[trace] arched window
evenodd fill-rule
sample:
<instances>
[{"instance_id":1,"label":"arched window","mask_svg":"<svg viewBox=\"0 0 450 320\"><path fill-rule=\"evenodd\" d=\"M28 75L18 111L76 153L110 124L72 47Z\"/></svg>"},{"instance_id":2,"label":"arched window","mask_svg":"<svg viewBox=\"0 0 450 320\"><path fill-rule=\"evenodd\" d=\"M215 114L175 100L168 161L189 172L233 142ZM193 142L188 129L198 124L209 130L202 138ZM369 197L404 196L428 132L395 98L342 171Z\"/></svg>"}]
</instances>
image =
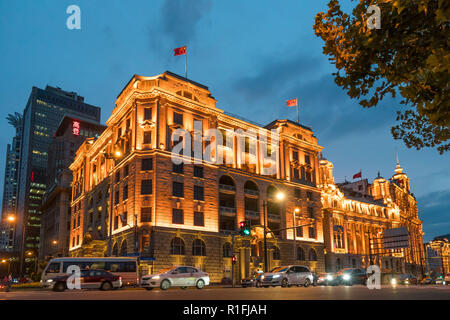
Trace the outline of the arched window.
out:
<instances>
[{"instance_id":1,"label":"arched window","mask_svg":"<svg viewBox=\"0 0 450 320\"><path fill-rule=\"evenodd\" d=\"M192 255L195 256L206 256L206 247L204 241L200 239L195 239L193 243L192 251Z\"/></svg>"},{"instance_id":2,"label":"arched window","mask_svg":"<svg viewBox=\"0 0 450 320\"><path fill-rule=\"evenodd\" d=\"M307 260L305 258L305 253L302 247L298 247L297 250L297 260L303 261Z\"/></svg>"},{"instance_id":3,"label":"arched window","mask_svg":"<svg viewBox=\"0 0 450 320\"><path fill-rule=\"evenodd\" d=\"M231 244L227 242L223 246L223 257L228 258L228 257L232 257L232 251Z\"/></svg>"},{"instance_id":4,"label":"arched window","mask_svg":"<svg viewBox=\"0 0 450 320\"><path fill-rule=\"evenodd\" d=\"M246 181L244 185L244 188L247 192L247 190L254 191L256 193L258 193L258 188L255 182L248 180L250 181Z\"/></svg>"},{"instance_id":5,"label":"arched window","mask_svg":"<svg viewBox=\"0 0 450 320\"><path fill-rule=\"evenodd\" d=\"M120 254L120 256L126 256L127 252L127 242L128 241L124 240L121 245Z\"/></svg>"},{"instance_id":6,"label":"arched window","mask_svg":"<svg viewBox=\"0 0 450 320\"><path fill-rule=\"evenodd\" d=\"M277 246L273 246L273 260L281 260L281 255L280 250Z\"/></svg>"},{"instance_id":7,"label":"arched window","mask_svg":"<svg viewBox=\"0 0 450 320\"><path fill-rule=\"evenodd\" d=\"M175 255L184 255L185 253L185 246L184 242L181 238L177 237L176 237L171 240L171 245L170 254Z\"/></svg>"},{"instance_id":8,"label":"arched window","mask_svg":"<svg viewBox=\"0 0 450 320\"><path fill-rule=\"evenodd\" d=\"M118 256L118 245L119 244L115 243L112 250L112 256Z\"/></svg>"},{"instance_id":9,"label":"arched window","mask_svg":"<svg viewBox=\"0 0 450 320\"><path fill-rule=\"evenodd\" d=\"M314 249L310 249L309 254L309 260L312 261L317 261L317 255L315 250Z\"/></svg>"}]
</instances>

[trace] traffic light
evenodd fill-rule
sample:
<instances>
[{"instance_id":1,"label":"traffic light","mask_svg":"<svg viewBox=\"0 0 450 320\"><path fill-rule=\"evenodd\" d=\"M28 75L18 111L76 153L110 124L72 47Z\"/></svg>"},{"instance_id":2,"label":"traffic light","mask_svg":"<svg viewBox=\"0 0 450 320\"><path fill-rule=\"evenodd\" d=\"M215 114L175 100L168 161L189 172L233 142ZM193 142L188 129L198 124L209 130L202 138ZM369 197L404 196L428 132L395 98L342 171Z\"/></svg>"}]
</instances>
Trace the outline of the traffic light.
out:
<instances>
[{"instance_id":1,"label":"traffic light","mask_svg":"<svg viewBox=\"0 0 450 320\"><path fill-rule=\"evenodd\" d=\"M237 260L237 259L236 255L233 255L232 258L232 264L235 264Z\"/></svg>"},{"instance_id":2,"label":"traffic light","mask_svg":"<svg viewBox=\"0 0 450 320\"><path fill-rule=\"evenodd\" d=\"M240 234L243 236L250 236L251 232L250 231L250 225L248 221L241 221L239 225L240 225Z\"/></svg>"}]
</instances>

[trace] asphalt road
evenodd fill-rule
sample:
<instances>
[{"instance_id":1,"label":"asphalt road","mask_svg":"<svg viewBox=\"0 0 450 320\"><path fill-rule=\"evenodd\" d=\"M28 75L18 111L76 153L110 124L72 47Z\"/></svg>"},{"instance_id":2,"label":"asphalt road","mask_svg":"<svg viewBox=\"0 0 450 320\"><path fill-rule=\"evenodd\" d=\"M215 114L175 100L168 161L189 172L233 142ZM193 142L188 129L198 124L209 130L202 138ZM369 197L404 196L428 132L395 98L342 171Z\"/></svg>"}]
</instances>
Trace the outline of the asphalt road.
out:
<instances>
[{"instance_id":1,"label":"asphalt road","mask_svg":"<svg viewBox=\"0 0 450 320\"><path fill-rule=\"evenodd\" d=\"M21 290L17 289L10 292L0 292L0 300L381 300L394 300L398 299L413 300L450 300L450 286L441 286L430 285L426 286L384 286L378 290L369 290L366 286L311 287L307 288L299 287L283 288L279 287L261 288L240 288L207 287L201 290L191 288L184 290L175 287L165 291L158 289L150 291L141 288L137 289L123 289L105 292L97 290L66 291L61 293L45 290Z\"/></svg>"}]
</instances>

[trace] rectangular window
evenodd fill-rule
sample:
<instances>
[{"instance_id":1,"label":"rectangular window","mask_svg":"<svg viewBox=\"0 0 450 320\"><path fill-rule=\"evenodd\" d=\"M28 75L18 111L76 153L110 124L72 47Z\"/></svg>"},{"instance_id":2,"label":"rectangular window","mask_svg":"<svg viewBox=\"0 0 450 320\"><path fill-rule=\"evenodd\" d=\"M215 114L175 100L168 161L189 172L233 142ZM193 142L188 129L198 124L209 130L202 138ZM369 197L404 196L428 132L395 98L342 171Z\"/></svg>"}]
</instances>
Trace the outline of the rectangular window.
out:
<instances>
[{"instance_id":1,"label":"rectangular window","mask_svg":"<svg viewBox=\"0 0 450 320\"><path fill-rule=\"evenodd\" d=\"M118 216L115 216L114 219L114 229L118 229Z\"/></svg>"},{"instance_id":2,"label":"rectangular window","mask_svg":"<svg viewBox=\"0 0 450 320\"><path fill-rule=\"evenodd\" d=\"M126 122L126 130L130 129L131 124L131 120L129 119L127 119Z\"/></svg>"},{"instance_id":3,"label":"rectangular window","mask_svg":"<svg viewBox=\"0 0 450 320\"><path fill-rule=\"evenodd\" d=\"M126 165L124 168L124 177L127 177L129 174L129 165Z\"/></svg>"},{"instance_id":4,"label":"rectangular window","mask_svg":"<svg viewBox=\"0 0 450 320\"><path fill-rule=\"evenodd\" d=\"M293 176L294 180L299 180L299 170L295 168L293 168Z\"/></svg>"},{"instance_id":5,"label":"rectangular window","mask_svg":"<svg viewBox=\"0 0 450 320\"><path fill-rule=\"evenodd\" d=\"M310 165L311 164L310 157L309 155L305 155L305 163Z\"/></svg>"},{"instance_id":6,"label":"rectangular window","mask_svg":"<svg viewBox=\"0 0 450 320\"><path fill-rule=\"evenodd\" d=\"M294 192L294 197L298 199L301 198L301 189L297 188L296 188Z\"/></svg>"},{"instance_id":7,"label":"rectangular window","mask_svg":"<svg viewBox=\"0 0 450 320\"><path fill-rule=\"evenodd\" d=\"M141 210L141 222L151 222L152 220L152 207L142 207Z\"/></svg>"},{"instance_id":8,"label":"rectangular window","mask_svg":"<svg viewBox=\"0 0 450 320\"><path fill-rule=\"evenodd\" d=\"M173 196L178 197L184 197L184 184L179 182L175 182L174 180L173 185Z\"/></svg>"},{"instance_id":9,"label":"rectangular window","mask_svg":"<svg viewBox=\"0 0 450 320\"><path fill-rule=\"evenodd\" d=\"M152 108L144 108L144 120L152 120Z\"/></svg>"},{"instance_id":10,"label":"rectangular window","mask_svg":"<svg viewBox=\"0 0 450 320\"><path fill-rule=\"evenodd\" d=\"M204 201L204 187L200 186L194 186L194 200L199 200Z\"/></svg>"},{"instance_id":11,"label":"rectangular window","mask_svg":"<svg viewBox=\"0 0 450 320\"><path fill-rule=\"evenodd\" d=\"M174 164L173 162L172 167L172 171L175 173L183 174L184 172L184 166L183 162L179 164Z\"/></svg>"},{"instance_id":12,"label":"rectangular window","mask_svg":"<svg viewBox=\"0 0 450 320\"><path fill-rule=\"evenodd\" d=\"M202 212L194 212L194 226L204 226L204 213Z\"/></svg>"},{"instance_id":13,"label":"rectangular window","mask_svg":"<svg viewBox=\"0 0 450 320\"><path fill-rule=\"evenodd\" d=\"M184 224L184 221L183 210L179 209L172 209L172 223L175 224Z\"/></svg>"},{"instance_id":14,"label":"rectangular window","mask_svg":"<svg viewBox=\"0 0 450 320\"><path fill-rule=\"evenodd\" d=\"M152 194L152 180L142 180L141 183L141 194L143 195L147 195Z\"/></svg>"},{"instance_id":15,"label":"rectangular window","mask_svg":"<svg viewBox=\"0 0 450 320\"><path fill-rule=\"evenodd\" d=\"M298 151L293 151L293 159L294 161L298 161Z\"/></svg>"},{"instance_id":16,"label":"rectangular window","mask_svg":"<svg viewBox=\"0 0 450 320\"><path fill-rule=\"evenodd\" d=\"M308 201L312 201L312 192L308 191L306 193L306 197Z\"/></svg>"},{"instance_id":17,"label":"rectangular window","mask_svg":"<svg viewBox=\"0 0 450 320\"><path fill-rule=\"evenodd\" d=\"M128 198L128 185L126 184L123 188L123 200L129 199Z\"/></svg>"},{"instance_id":18,"label":"rectangular window","mask_svg":"<svg viewBox=\"0 0 450 320\"><path fill-rule=\"evenodd\" d=\"M122 226L126 226L128 224L127 220L128 216L128 213L127 212L123 212L122 217Z\"/></svg>"},{"instance_id":19,"label":"rectangular window","mask_svg":"<svg viewBox=\"0 0 450 320\"><path fill-rule=\"evenodd\" d=\"M115 178L116 178L115 181L118 182L120 181L120 171L119 169L116 173Z\"/></svg>"},{"instance_id":20,"label":"rectangular window","mask_svg":"<svg viewBox=\"0 0 450 320\"><path fill-rule=\"evenodd\" d=\"M296 236L299 237L303 237L303 227L299 226L300 227L296 227Z\"/></svg>"},{"instance_id":21,"label":"rectangular window","mask_svg":"<svg viewBox=\"0 0 450 320\"><path fill-rule=\"evenodd\" d=\"M183 114L181 113L174 112L173 115L173 120L174 124L177 124L183 126Z\"/></svg>"},{"instance_id":22,"label":"rectangular window","mask_svg":"<svg viewBox=\"0 0 450 320\"><path fill-rule=\"evenodd\" d=\"M194 177L203 178L204 174L203 173L203 167L201 166L194 166Z\"/></svg>"},{"instance_id":23,"label":"rectangular window","mask_svg":"<svg viewBox=\"0 0 450 320\"><path fill-rule=\"evenodd\" d=\"M80 227L81 215L79 214L77 218L77 227Z\"/></svg>"},{"instance_id":24,"label":"rectangular window","mask_svg":"<svg viewBox=\"0 0 450 320\"><path fill-rule=\"evenodd\" d=\"M308 207L308 214L309 218L314 218L314 208L312 207Z\"/></svg>"},{"instance_id":25,"label":"rectangular window","mask_svg":"<svg viewBox=\"0 0 450 320\"><path fill-rule=\"evenodd\" d=\"M316 234L315 229L314 227L309 227L309 238L314 239L316 238Z\"/></svg>"},{"instance_id":26,"label":"rectangular window","mask_svg":"<svg viewBox=\"0 0 450 320\"><path fill-rule=\"evenodd\" d=\"M79 245L79 241L80 237L81 236L77 235L77 242L76 240L77 245Z\"/></svg>"},{"instance_id":27,"label":"rectangular window","mask_svg":"<svg viewBox=\"0 0 450 320\"><path fill-rule=\"evenodd\" d=\"M116 206L119 202L119 190L117 190L116 192L115 190L115 196L114 203Z\"/></svg>"},{"instance_id":28,"label":"rectangular window","mask_svg":"<svg viewBox=\"0 0 450 320\"><path fill-rule=\"evenodd\" d=\"M143 144L151 144L151 131L144 131Z\"/></svg>"},{"instance_id":29,"label":"rectangular window","mask_svg":"<svg viewBox=\"0 0 450 320\"><path fill-rule=\"evenodd\" d=\"M148 158L146 159L142 159L142 170L145 171L149 170L153 170L153 158Z\"/></svg>"}]
</instances>

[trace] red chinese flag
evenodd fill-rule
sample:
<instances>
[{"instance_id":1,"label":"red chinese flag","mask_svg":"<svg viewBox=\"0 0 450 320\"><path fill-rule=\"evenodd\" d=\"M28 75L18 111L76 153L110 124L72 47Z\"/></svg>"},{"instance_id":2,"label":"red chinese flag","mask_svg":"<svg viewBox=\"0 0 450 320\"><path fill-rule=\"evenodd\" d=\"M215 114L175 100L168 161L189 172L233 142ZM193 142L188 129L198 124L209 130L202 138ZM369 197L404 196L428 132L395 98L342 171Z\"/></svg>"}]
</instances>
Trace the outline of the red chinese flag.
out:
<instances>
[{"instance_id":1,"label":"red chinese flag","mask_svg":"<svg viewBox=\"0 0 450 320\"><path fill-rule=\"evenodd\" d=\"M287 100L287 107L291 107L299 105L298 104L297 98L295 99Z\"/></svg>"},{"instance_id":2,"label":"red chinese flag","mask_svg":"<svg viewBox=\"0 0 450 320\"><path fill-rule=\"evenodd\" d=\"M185 55L187 50L187 47L185 46L177 48L174 49L174 56L183 55Z\"/></svg>"},{"instance_id":3,"label":"red chinese flag","mask_svg":"<svg viewBox=\"0 0 450 320\"><path fill-rule=\"evenodd\" d=\"M360 178L362 177L362 175L361 171L358 173L353 175L353 179Z\"/></svg>"}]
</instances>

